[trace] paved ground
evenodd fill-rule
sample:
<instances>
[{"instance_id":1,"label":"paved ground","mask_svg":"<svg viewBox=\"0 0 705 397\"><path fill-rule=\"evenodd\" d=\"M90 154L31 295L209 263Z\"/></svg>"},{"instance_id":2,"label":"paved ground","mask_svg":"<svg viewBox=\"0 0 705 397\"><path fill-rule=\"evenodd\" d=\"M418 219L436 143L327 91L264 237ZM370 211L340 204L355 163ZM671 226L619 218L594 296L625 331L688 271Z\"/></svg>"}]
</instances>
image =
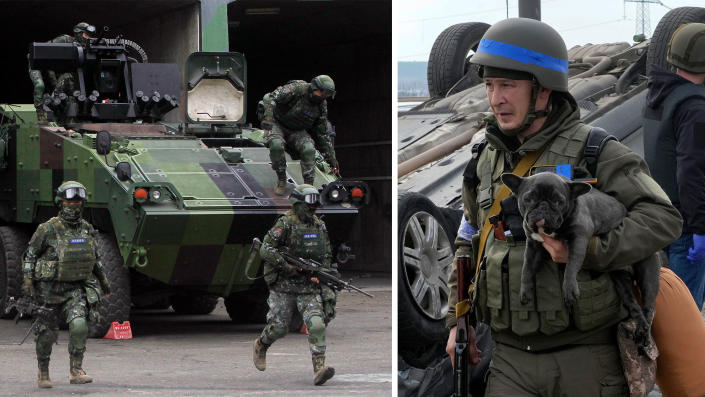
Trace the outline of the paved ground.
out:
<instances>
[{"instance_id":1,"label":"paved ground","mask_svg":"<svg viewBox=\"0 0 705 397\"><path fill-rule=\"evenodd\" d=\"M50 369L54 389L40 390L36 388L36 361L32 337L22 345L0 345L1 396L45 395L50 396L78 395L122 396L137 395L164 396L261 396L278 395L285 391L287 396L392 396L392 346L391 275L381 277L356 278L352 282L375 295L374 299L344 291L339 297L338 316L330 325L327 332L328 364L336 368L336 376L324 385L316 388L312 383L312 367L306 337L302 334L291 334L279 341L269 351L266 372L258 372L251 363L252 343L261 330L262 325L236 325L231 323L221 300L213 314L202 316L179 316L170 310L132 313L133 339L120 341L90 338L83 368L95 379L94 383L85 385L69 385L68 377L67 331L61 331L58 346L54 347ZM18 342L31 323L27 320L16 325L12 321L0 320L0 343Z\"/></svg>"}]
</instances>

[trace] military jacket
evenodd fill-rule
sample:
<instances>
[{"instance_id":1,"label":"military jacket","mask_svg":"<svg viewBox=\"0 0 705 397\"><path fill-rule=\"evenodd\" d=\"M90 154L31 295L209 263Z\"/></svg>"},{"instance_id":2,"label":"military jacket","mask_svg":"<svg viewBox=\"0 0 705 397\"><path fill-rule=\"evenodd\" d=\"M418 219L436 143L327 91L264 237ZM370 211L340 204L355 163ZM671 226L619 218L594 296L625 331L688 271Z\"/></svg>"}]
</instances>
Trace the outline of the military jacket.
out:
<instances>
[{"instance_id":1,"label":"military jacket","mask_svg":"<svg viewBox=\"0 0 705 397\"><path fill-rule=\"evenodd\" d=\"M55 217L39 225L31 239L24 257L24 274L39 284L40 294L45 295L44 299L51 303L55 301L60 302L74 289L79 288L89 289L89 301L97 301L99 295L96 278L105 279L97 247L97 232L89 223L82 219L77 227L70 226L59 217Z\"/></svg>"},{"instance_id":2,"label":"military jacket","mask_svg":"<svg viewBox=\"0 0 705 397\"><path fill-rule=\"evenodd\" d=\"M596 172L597 182L594 187L618 199L629 211L620 227L600 236L593 236L578 280L581 296L572 314L563 303L562 288L564 265L549 260L537 271L535 297L525 305L519 301L519 290L525 242L512 242L495 239L493 233L489 234L476 285L474 300L475 313L479 320L490 324L496 340L525 350L538 351L576 343L608 343L611 337L611 326L627 316L607 271L628 267L675 240L680 232L681 218L663 191L651 178L645 162L621 143L609 140L599 157ZM579 111L572 98L559 97L553 100L552 110L543 128L523 142L504 136L492 118L488 123L486 137L488 144L478 159L477 172L479 181L464 180L462 194L465 218L473 226L481 228L494 199L502 185L500 177L503 172L511 172L525 154L546 147L534 165L570 164L574 167L585 167L582 151L591 127L579 121ZM449 283L451 293L447 326L455 325L455 304L457 300L457 278L455 264ZM472 254L472 247L468 241L457 239L457 254Z\"/></svg>"},{"instance_id":3,"label":"military jacket","mask_svg":"<svg viewBox=\"0 0 705 397\"><path fill-rule=\"evenodd\" d=\"M291 210L278 218L275 224L265 236L260 251L262 258L265 262L264 270L265 278L270 287L280 292L311 293L320 293L320 287L311 281L309 276L304 274L287 272L284 268L285 261L276 249L287 248L295 255L302 258L315 260L323 264L329 271L332 257L332 251L329 237L324 222L315 216L312 224L303 223Z\"/></svg>"},{"instance_id":4,"label":"military jacket","mask_svg":"<svg viewBox=\"0 0 705 397\"><path fill-rule=\"evenodd\" d=\"M264 120L277 122L286 130L294 131L305 130L311 134L318 148L326 159L335 158L332 143L328 134L327 119L327 103L325 99L320 103L314 103L308 100L310 83L299 80L295 80L277 88L272 92L266 95L263 101L264 105Z\"/></svg>"}]
</instances>

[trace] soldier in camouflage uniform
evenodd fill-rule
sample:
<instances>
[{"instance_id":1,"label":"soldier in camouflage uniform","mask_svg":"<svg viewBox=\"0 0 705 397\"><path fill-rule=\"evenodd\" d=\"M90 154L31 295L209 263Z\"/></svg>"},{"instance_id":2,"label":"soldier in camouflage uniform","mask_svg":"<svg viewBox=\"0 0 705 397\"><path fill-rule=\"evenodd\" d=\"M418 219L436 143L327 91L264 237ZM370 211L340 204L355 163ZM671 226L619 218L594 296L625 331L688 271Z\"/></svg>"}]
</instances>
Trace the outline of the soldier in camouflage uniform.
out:
<instances>
[{"instance_id":1,"label":"soldier in camouflage uniform","mask_svg":"<svg viewBox=\"0 0 705 397\"><path fill-rule=\"evenodd\" d=\"M269 149L272 167L277 174L278 180L275 190L275 194L282 195L286 192L286 170L285 147L299 155L304 183L313 185L315 173L315 152L317 147L337 175L339 168L331 140L328 134L327 117L327 98L334 98L336 92L333 80L327 75L316 76L310 83L299 80L292 81L265 95L259 105L259 117L261 121L261 128L265 130L266 144Z\"/></svg>"},{"instance_id":2,"label":"soldier in camouflage uniform","mask_svg":"<svg viewBox=\"0 0 705 397\"><path fill-rule=\"evenodd\" d=\"M43 97L47 88L52 89L57 92L65 92L67 95L73 92L75 79L73 73L63 73L57 78L56 73L51 70L45 70L44 75L47 79L49 86L45 84L41 70L34 70L30 67L29 72L30 78L34 87L34 103L37 110L38 122L46 122L46 115L42 107L44 98ZM57 37L50 41L50 43L76 43L82 46L87 45L95 32L95 27L85 22L80 22L73 27L73 36L64 34Z\"/></svg>"},{"instance_id":3,"label":"soldier in camouflage uniform","mask_svg":"<svg viewBox=\"0 0 705 397\"><path fill-rule=\"evenodd\" d=\"M288 264L277 250L285 247L298 257L315 260L325 265L331 274L339 276L338 272L331 265L332 254L330 241L324 222L314 215L318 203L319 193L312 185L299 185L291 194L289 198L293 205L292 209L279 218L264 238L260 251L260 255L264 261L264 276L270 290L268 299L269 311L267 315L267 324L259 337L255 340L253 360L257 369L264 371L266 367L266 351L273 342L285 336L288 331L292 315L297 308L302 315L309 332L308 339L312 357L315 385L322 385L335 374L334 368L325 366L325 327L335 316L336 293L328 287L319 283L318 279L301 273L295 266Z\"/></svg>"},{"instance_id":4,"label":"soldier in camouflage uniform","mask_svg":"<svg viewBox=\"0 0 705 397\"><path fill-rule=\"evenodd\" d=\"M80 217L86 196L86 188L78 182L66 181L58 188L55 201L60 208L59 215L40 225L32 237L23 258L23 269L24 275L23 294L34 297L38 304L46 306L48 310L40 315L38 324L35 330L36 338L36 351L39 369L38 384L40 388L52 388L49 376L49 362L53 344L57 341L59 321L66 321L69 328L70 384L92 383L92 378L88 376L82 368L82 362L88 331L87 317L93 321L97 320L101 287L104 294L109 297L110 292L109 283L102 266L97 249L97 233L91 225Z\"/></svg>"}]
</instances>

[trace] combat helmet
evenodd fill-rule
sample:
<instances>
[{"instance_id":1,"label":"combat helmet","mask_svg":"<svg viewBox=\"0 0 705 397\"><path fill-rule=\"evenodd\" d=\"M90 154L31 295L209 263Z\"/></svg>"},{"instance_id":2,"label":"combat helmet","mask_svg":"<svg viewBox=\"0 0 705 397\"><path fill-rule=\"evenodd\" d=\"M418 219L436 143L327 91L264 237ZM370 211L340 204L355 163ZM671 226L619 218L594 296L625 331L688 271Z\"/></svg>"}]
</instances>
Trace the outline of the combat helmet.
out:
<instances>
[{"instance_id":1,"label":"combat helmet","mask_svg":"<svg viewBox=\"0 0 705 397\"><path fill-rule=\"evenodd\" d=\"M501 21L491 26L483 36L474 55L470 58L470 62L487 67L499 68L529 73L534 76L540 85L553 91L568 92L568 54L566 46L559 33L547 24L543 22L527 18L509 18Z\"/></svg>"},{"instance_id":2,"label":"combat helmet","mask_svg":"<svg viewBox=\"0 0 705 397\"><path fill-rule=\"evenodd\" d=\"M289 199L292 205L299 203L305 203L309 205L318 205L320 202L320 195L318 191L314 186L307 184L302 184L296 187L290 194Z\"/></svg>"},{"instance_id":3,"label":"combat helmet","mask_svg":"<svg viewBox=\"0 0 705 397\"><path fill-rule=\"evenodd\" d=\"M80 200L86 202L86 190L84 186L80 183L75 181L65 181L58 187L55 198L55 202L58 206L62 201L73 201Z\"/></svg>"},{"instance_id":4,"label":"combat helmet","mask_svg":"<svg viewBox=\"0 0 705 397\"><path fill-rule=\"evenodd\" d=\"M96 30L95 26L91 25L86 22L80 22L74 26L73 31L73 35L75 40L84 45L89 41L82 35L85 33L92 38L95 34Z\"/></svg>"},{"instance_id":5,"label":"combat helmet","mask_svg":"<svg viewBox=\"0 0 705 397\"><path fill-rule=\"evenodd\" d=\"M701 23L690 23L682 25L675 30L668 44L667 53L667 61L678 68L695 74L705 73L705 24Z\"/></svg>"},{"instance_id":6,"label":"combat helmet","mask_svg":"<svg viewBox=\"0 0 705 397\"><path fill-rule=\"evenodd\" d=\"M313 90L321 90L325 98L329 98L334 99L336 93L334 81L330 76L326 75L321 75L314 77L311 81L311 85Z\"/></svg>"}]
</instances>

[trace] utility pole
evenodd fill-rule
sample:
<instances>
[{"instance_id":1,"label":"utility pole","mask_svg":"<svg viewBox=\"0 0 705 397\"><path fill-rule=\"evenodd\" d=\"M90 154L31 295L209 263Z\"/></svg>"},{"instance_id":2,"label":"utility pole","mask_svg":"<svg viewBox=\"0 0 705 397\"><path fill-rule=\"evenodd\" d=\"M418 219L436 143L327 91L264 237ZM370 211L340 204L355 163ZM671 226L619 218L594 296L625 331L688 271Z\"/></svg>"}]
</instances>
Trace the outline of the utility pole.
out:
<instances>
[{"instance_id":1,"label":"utility pole","mask_svg":"<svg viewBox=\"0 0 705 397\"><path fill-rule=\"evenodd\" d=\"M519 12L519 17L536 19L537 20L541 20L541 0L519 0L518 6Z\"/></svg>"},{"instance_id":2,"label":"utility pole","mask_svg":"<svg viewBox=\"0 0 705 397\"><path fill-rule=\"evenodd\" d=\"M631 2L636 3L636 14L635 18L636 22L636 31L633 40L636 42L644 41L651 34L650 21L650 14L649 3L659 4L667 8L660 0L624 0L624 2Z\"/></svg>"}]
</instances>

